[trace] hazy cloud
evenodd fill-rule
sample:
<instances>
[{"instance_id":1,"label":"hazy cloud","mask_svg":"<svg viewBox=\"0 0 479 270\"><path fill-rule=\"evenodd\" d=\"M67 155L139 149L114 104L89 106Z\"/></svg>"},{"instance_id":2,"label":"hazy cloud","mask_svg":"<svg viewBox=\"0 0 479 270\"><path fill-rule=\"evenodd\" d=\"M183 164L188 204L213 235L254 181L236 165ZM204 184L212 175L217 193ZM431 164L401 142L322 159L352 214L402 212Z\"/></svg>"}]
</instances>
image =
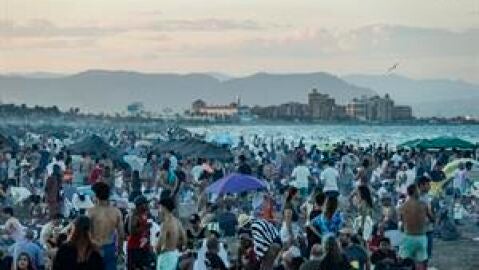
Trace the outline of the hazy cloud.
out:
<instances>
[{"instance_id":1,"label":"hazy cloud","mask_svg":"<svg viewBox=\"0 0 479 270\"><path fill-rule=\"evenodd\" d=\"M98 36L113 34L126 31L125 29L116 27L92 26L59 26L48 20L40 19L33 20L30 20L24 23L19 23L6 20L0 20L0 37L10 37L14 38L23 37L75 37Z\"/></svg>"},{"instance_id":2,"label":"hazy cloud","mask_svg":"<svg viewBox=\"0 0 479 270\"><path fill-rule=\"evenodd\" d=\"M245 55L252 57L284 57L288 58L307 57L329 57L355 55L363 57L376 56L425 57L448 57L477 55L479 46L479 29L471 29L459 32L443 29L411 27L390 25L371 25L347 31L334 31L326 29L309 29L296 31L273 37L250 39L230 46L214 44L200 48L194 48L192 53L205 54L209 56L220 56L218 57Z\"/></svg>"},{"instance_id":3,"label":"hazy cloud","mask_svg":"<svg viewBox=\"0 0 479 270\"><path fill-rule=\"evenodd\" d=\"M233 20L227 19L207 18L205 19L178 19L162 20L152 24L149 28L156 31L190 31L219 32L224 31L239 30L254 31L266 29L267 25L263 25L256 21L252 20Z\"/></svg>"}]
</instances>

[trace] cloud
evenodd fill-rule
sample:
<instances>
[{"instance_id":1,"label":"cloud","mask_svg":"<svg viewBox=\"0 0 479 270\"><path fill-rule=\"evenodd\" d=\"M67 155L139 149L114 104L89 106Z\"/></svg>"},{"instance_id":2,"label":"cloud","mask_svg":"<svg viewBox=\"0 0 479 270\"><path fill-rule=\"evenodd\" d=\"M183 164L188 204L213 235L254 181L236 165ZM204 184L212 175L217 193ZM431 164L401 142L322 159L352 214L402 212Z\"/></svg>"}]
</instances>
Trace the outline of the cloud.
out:
<instances>
[{"instance_id":1,"label":"cloud","mask_svg":"<svg viewBox=\"0 0 479 270\"><path fill-rule=\"evenodd\" d=\"M232 31L236 30L251 31L256 31L265 29L269 26L263 25L256 21L252 20L235 20L227 19L209 18L204 19L177 19L161 20L149 26L150 30L161 31L182 31L205 32L211 32Z\"/></svg>"},{"instance_id":2,"label":"cloud","mask_svg":"<svg viewBox=\"0 0 479 270\"><path fill-rule=\"evenodd\" d=\"M479 28L471 29L458 32L445 29L411 27L406 26L376 24L346 31L339 31L317 28L298 30L274 36L249 39L229 44L212 44L193 49L191 53L195 54L221 57L236 56L243 56L263 58L281 57L285 58L336 57L354 56L363 57L389 57L393 56L404 57L470 57L478 54L479 42Z\"/></svg>"},{"instance_id":3,"label":"cloud","mask_svg":"<svg viewBox=\"0 0 479 270\"><path fill-rule=\"evenodd\" d=\"M109 35L126 31L125 28L100 26L59 26L48 20L40 19L36 19L34 20L30 20L24 23L18 23L6 20L0 20L0 37L9 37L13 38L24 37L76 37L99 36Z\"/></svg>"}]
</instances>

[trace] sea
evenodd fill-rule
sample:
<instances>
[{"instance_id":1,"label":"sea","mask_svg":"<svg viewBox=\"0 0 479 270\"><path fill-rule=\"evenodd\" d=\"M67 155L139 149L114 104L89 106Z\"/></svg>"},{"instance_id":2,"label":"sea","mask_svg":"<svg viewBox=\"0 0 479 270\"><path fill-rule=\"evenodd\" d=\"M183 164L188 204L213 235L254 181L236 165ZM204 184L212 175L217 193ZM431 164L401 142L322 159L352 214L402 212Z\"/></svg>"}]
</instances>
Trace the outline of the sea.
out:
<instances>
[{"instance_id":1,"label":"sea","mask_svg":"<svg viewBox=\"0 0 479 270\"><path fill-rule=\"evenodd\" d=\"M305 144L327 145L342 141L359 145L367 145L372 143L381 144L387 144L394 146L409 140L421 138L432 138L440 136L448 136L457 137L475 143L479 143L479 125L343 125L314 125L292 124L290 125L218 125L198 126L186 127L190 131L204 136L208 141L221 140L231 140L236 144L239 140L240 136L243 136L247 142L256 136L267 139L267 141L285 139L286 142L298 142L302 137Z\"/></svg>"}]
</instances>

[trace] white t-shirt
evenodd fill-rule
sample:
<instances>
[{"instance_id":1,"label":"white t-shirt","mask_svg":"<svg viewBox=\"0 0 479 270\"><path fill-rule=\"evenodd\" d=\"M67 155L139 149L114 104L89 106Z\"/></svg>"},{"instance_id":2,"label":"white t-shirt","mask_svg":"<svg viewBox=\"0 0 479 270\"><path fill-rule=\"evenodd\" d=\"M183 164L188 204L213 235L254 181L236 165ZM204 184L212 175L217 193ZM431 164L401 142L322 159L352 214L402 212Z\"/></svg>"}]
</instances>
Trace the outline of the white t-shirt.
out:
<instances>
[{"instance_id":1,"label":"white t-shirt","mask_svg":"<svg viewBox=\"0 0 479 270\"><path fill-rule=\"evenodd\" d=\"M338 187L337 182L339 177L339 173L335 168L331 167L327 167L321 174L320 177L323 184L324 185L323 190L324 192L329 191L338 191Z\"/></svg>"},{"instance_id":2,"label":"white t-shirt","mask_svg":"<svg viewBox=\"0 0 479 270\"><path fill-rule=\"evenodd\" d=\"M410 185L415 183L416 177L416 173L415 169L408 169L406 172L407 179L406 182L406 187Z\"/></svg>"},{"instance_id":3,"label":"white t-shirt","mask_svg":"<svg viewBox=\"0 0 479 270\"><path fill-rule=\"evenodd\" d=\"M397 153L396 153L392 156L391 160L393 161L394 165L394 166L399 167L399 166L402 161L402 156Z\"/></svg>"},{"instance_id":4,"label":"white t-shirt","mask_svg":"<svg viewBox=\"0 0 479 270\"><path fill-rule=\"evenodd\" d=\"M9 231L9 238L16 241L17 242L23 240L25 235L24 234L24 228L17 218L10 217L5 223L5 229Z\"/></svg>"},{"instance_id":5,"label":"white t-shirt","mask_svg":"<svg viewBox=\"0 0 479 270\"><path fill-rule=\"evenodd\" d=\"M308 167L302 165L298 165L300 166L295 167L292 173L292 177L295 178L295 183L297 188L307 188L309 183L309 178L311 175Z\"/></svg>"},{"instance_id":6,"label":"white t-shirt","mask_svg":"<svg viewBox=\"0 0 479 270\"><path fill-rule=\"evenodd\" d=\"M203 174L203 170L204 170L202 165L197 165L192 168L191 172L195 181L198 181L201 176L202 172Z\"/></svg>"}]
</instances>

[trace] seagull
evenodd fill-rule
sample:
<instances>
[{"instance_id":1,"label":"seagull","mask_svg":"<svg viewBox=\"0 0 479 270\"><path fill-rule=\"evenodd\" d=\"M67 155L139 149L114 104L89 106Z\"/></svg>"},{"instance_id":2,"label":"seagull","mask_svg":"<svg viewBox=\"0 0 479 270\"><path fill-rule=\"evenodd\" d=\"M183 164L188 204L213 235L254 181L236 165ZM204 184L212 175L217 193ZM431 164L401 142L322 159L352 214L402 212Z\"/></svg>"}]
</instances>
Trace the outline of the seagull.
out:
<instances>
[{"instance_id":1,"label":"seagull","mask_svg":"<svg viewBox=\"0 0 479 270\"><path fill-rule=\"evenodd\" d=\"M388 74L390 72L391 72L399 67L399 63L395 63L394 65L387 69Z\"/></svg>"}]
</instances>

